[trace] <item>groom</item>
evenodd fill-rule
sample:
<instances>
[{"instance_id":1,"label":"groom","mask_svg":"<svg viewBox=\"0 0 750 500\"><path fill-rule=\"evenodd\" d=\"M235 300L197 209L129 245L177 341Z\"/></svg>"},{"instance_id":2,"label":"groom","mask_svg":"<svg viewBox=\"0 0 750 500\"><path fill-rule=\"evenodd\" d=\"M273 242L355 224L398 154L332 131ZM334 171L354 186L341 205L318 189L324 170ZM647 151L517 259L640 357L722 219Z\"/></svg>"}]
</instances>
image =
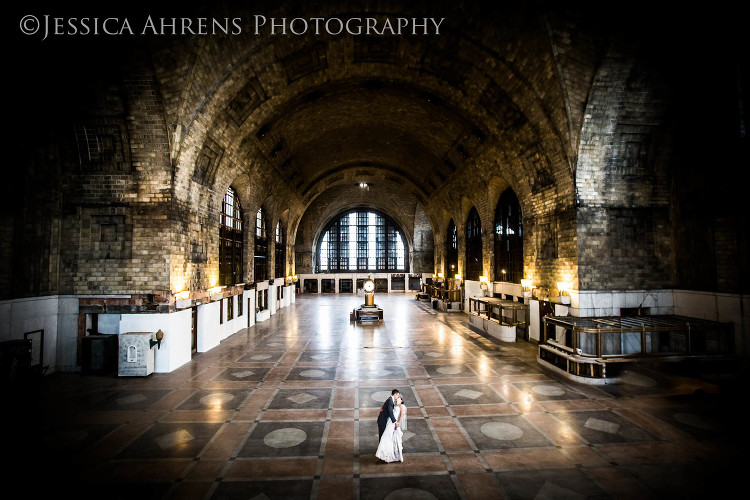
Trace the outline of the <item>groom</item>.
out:
<instances>
[{"instance_id":1,"label":"groom","mask_svg":"<svg viewBox=\"0 0 750 500\"><path fill-rule=\"evenodd\" d=\"M399 391L393 388L391 397L386 400L382 406L379 414L377 420L379 436L379 440L381 439L387 425L388 419L392 419L397 429L398 427L397 421L394 415L394 406L396 398L399 396Z\"/></svg>"}]
</instances>

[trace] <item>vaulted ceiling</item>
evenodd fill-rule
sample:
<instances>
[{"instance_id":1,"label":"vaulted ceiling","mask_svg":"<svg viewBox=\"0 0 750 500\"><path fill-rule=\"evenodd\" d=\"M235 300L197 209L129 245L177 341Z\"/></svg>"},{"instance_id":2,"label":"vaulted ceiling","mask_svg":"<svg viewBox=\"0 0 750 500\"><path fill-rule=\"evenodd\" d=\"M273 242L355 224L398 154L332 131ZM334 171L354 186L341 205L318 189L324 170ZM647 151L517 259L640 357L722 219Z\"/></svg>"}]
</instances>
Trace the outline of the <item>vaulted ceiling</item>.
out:
<instances>
[{"instance_id":1,"label":"vaulted ceiling","mask_svg":"<svg viewBox=\"0 0 750 500\"><path fill-rule=\"evenodd\" d=\"M378 2L366 8L349 2L327 4L287 2L267 6L266 17L341 18L377 16L381 19L412 16L443 18L440 35L379 36L254 36L246 25L241 36L158 41L149 48L167 105L167 117L176 134L172 147L176 184L198 182L220 193L242 175L267 187L267 196L283 200L291 210L290 230L313 201L334 185L372 181L401 187L424 207L434 223L442 217L440 211L460 209L459 191L466 193L500 176L530 205L532 194L551 187L572 204L572 183L579 130L587 93L602 49L596 45L600 36L588 20L575 13L562 13L523 2L511 5L499 3L491 8L447 2ZM215 16L234 10L219 5L209 11ZM581 36L571 33L575 23L584 24Z\"/></svg>"}]
</instances>

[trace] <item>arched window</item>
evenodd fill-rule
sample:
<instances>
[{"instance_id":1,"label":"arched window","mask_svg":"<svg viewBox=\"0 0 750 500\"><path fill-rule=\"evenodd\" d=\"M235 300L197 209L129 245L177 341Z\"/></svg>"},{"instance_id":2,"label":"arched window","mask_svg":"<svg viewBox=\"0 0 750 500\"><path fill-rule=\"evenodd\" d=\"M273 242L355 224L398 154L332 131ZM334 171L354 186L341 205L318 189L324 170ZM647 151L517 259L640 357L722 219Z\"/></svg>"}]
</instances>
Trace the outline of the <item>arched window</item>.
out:
<instances>
[{"instance_id":1,"label":"arched window","mask_svg":"<svg viewBox=\"0 0 750 500\"><path fill-rule=\"evenodd\" d=\"M458 261L457 228L452 218L448 227L446 242L446 259L445 278L453 278L458 271Z\"/></svg>"},{"instance_id":2,"label":"arched window","mask_svg":"<svg viewBox=\"0 0 750 500\"><path fill-rule=\"evenodd\" d=\"M397 225L388 217L372 210L361 209L339 214L326 228L319 241L318 272L365 271L406 271L406 249L403 236Z\"/></svg>"},{"instance_id":3,"label":"arched window","mask_svg":"<svg viewBox=\"0 0 750 500\"><path fill-rule=\"evenodd\" d=\"M466 260L465 279L470 280L478 280L483 272L482 249L482 228L480 218L476 208L472 207L467 219L466 228Z\"/></svg>"},{"instance_id":4,"label":"arched window","mask_svg":"<svg viewBox=\"0 0 750 500\"><path fill-rule=\"evenodd\" d=\"M224 285L236 284L243 280L243 234L242 213L239 200L234 190L230 187L226 192L222 204L220 219L219 278L219 284Z\"/></svg>"},{"instance_id":5,"label":"arched window","mask_svg":"<svg viewBox=\"0 0 750 500\"><path fill-rule=\"evenodd\" d=\"M266 228L265 219L262 206L256 214L256 238L266 238Z\"/></svg>"},{"instance_id":6,"label":"arched window","mask_svg":"<svg viewBox=\"0 0 750 500\"><path fill-rule=\"evenodd\" d=\"M256 282L266 280L267 278L267 257L268 245L264 212L262 206L258 211L256 215L255 245L254 264L254 278Z\"/></svg>"},{"instance_id":7,"label":"arched window","mask_svg":"<svg viewBox=\"0 0 750 500\"><path fill-rule=\"evenodd\" d=\"M523 276L523 244L521 207L516 195L510 187L504 191L498 202L495 213L495 235L494 239L495 257L495 279L500 280L504 279L509 282L519 283Z\"/></svg>"},{"instance_id":8,"label":"arched window","mask_svg":"<svg viewBox=\"0 0 750 500\"><path fill-rule=\"evenodd\" d=\"M285 277L286 252L284 231L280 221L276 225L275 240L275 277Z\"/></svg>"}]
</instances>

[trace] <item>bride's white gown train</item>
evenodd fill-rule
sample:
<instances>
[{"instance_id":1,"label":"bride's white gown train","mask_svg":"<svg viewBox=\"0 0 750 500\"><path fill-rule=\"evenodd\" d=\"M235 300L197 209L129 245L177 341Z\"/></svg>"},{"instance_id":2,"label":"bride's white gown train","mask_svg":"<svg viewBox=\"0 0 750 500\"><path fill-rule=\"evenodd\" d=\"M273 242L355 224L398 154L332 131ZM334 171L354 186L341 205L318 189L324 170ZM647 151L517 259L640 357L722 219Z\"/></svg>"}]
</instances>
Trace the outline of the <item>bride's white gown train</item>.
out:
<instances>
[{"instance_id":1,"label":"bride's white gown train","mask_svg":"<svg viewBox=\"0 0 750 500\"><path fill-rule=\"evenodd\" d=\"M404 405L404 414L398 428L395 428L395 422L388 420L386 428L380 440L376 453L376 457L386 462L394 462L398 461L403 462L403 432L406 428L406 408ZM396 406L394 409L394 415L397 421L402 407Z\"/></svg>"}]
</instances>

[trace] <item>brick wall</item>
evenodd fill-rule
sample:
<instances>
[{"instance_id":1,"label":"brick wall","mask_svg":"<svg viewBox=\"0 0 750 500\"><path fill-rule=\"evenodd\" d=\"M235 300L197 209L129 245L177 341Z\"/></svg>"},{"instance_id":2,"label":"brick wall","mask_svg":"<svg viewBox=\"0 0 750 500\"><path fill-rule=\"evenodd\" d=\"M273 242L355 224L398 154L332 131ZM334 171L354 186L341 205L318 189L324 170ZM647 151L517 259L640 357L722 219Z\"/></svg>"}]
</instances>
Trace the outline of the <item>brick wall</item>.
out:
<instances>
[{"instance_id":1,"label":"brick wall","mask_svg":"<svg viewBox=\"0 0 750 500\"><path fill-rule=\"evenodd\" d=\"M629 289L674 287L673 262L673 246L671 241L669 156L668 129L665 119L667 95L658 69L634 58L627 47L613 44L593 82L582 129L576 174L576 183L578 200L577 221L580 285L582 289Z\"/></svg>"},{"instance_id":2,"label":"brick wall","mask_svg":"<svg viewBox=\"0 0 750 500\"><path fill-rule=\"evenodd\" d=\"M360 206L379 207L400 223L410 244L412 272L445 272L445 233L451 217L459 228L459 273L465 269L465 221L472 206L478 210L483 230L483 273L494 280L494 212L503 189L512 188L521 202L524 224L524 274L537 285L553 288L558 280L570 280L575 288L597 290L687 286L733 292L747 286L747 234L738 182L712 173L725 165L739 165L734 152L746 153L746 140L732 146L722 125L737 107L729 86L687 71L688 53L667 68L661 64L672 51L651 55L656 36L639 44L638 16L628 16L616 26L599 22L598 13L532 4L480 6L440 2L404 4L386 1L379 3L382 13L430 13L447 20L441 37L373 37L253 36L160 39L147 47L127 45L124 52L101 51L99 67L78 61L87 72L58 73L71 84L43 101L43 78L19 100L20 128L40 131L24 135L14 155L19 166L3 200L7 209L0 220L1 288L3 297L59 293L96 294L208 288L218 280L219 211L225 190L233 186L242 202L245 226L244 279L253 282L253 239L255 212L263 206L269 238L268 269L274 274L274 229L280 220L287 233L287 273L309 273L314 266L313 247L320 226L344 209ZM277 16L334 16L338 12L316 5L281 4L274 6ZM699 97L706 109L686 109ZM714 127L706 141L695 131ZM363 180L372 185L366 193L356 187ZM712 92L694 92L706 83Z\"/></svg>"}]
</instances>

